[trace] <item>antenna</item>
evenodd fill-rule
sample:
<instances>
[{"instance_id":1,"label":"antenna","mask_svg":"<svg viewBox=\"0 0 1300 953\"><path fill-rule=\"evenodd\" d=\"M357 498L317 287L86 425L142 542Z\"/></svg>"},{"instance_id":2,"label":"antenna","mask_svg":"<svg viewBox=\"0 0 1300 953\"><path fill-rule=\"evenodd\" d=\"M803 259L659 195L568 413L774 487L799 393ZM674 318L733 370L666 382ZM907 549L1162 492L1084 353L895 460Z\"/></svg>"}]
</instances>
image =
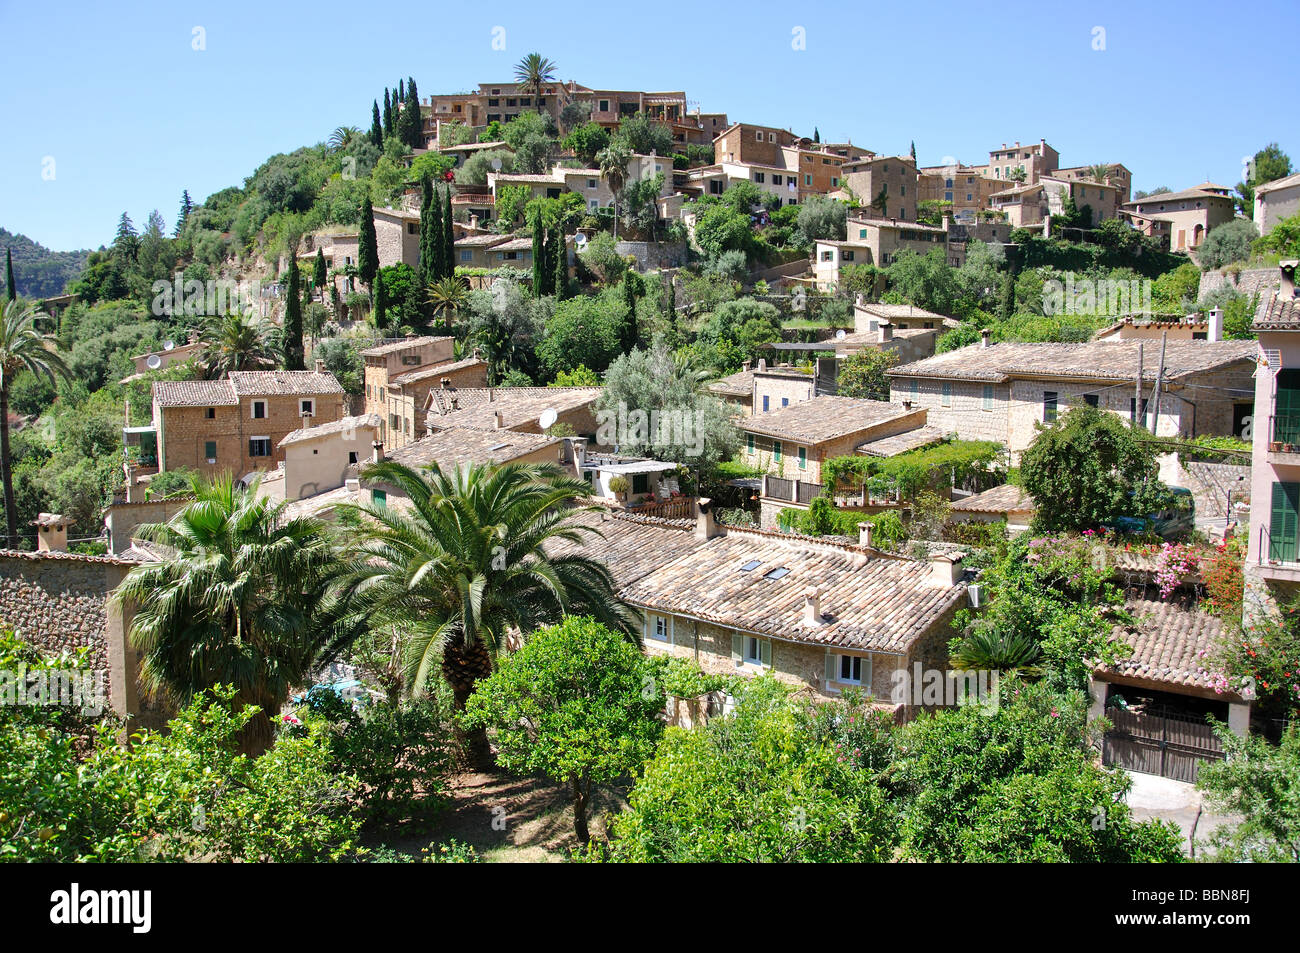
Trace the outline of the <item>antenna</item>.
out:
<instances>
[{"instance_id":1,"label":"antenna","mask_svg":"<svg viewBox=\"0 0 1300 953\"><path fill-rule=\"evenodd\" d=\"M539 418L539 425L544 430L548 429L556 423L558 416L557 411L551 407L542 412Z\"/></svg>"}]
</instances>

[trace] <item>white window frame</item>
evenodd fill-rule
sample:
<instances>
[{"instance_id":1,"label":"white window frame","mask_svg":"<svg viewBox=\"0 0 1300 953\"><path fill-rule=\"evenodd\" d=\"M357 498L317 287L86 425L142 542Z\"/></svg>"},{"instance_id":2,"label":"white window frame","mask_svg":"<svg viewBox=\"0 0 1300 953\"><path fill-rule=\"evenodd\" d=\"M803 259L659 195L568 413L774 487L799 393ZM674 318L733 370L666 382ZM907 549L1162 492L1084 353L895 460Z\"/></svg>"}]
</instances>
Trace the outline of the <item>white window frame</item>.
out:
<instances>
[{"instance_id":1,"label":"white window frame","mask_svg":"<svg viewBox=\"0 0 1300 953\"><path fill-rule=\"evenodd\" d=\"M251 401L250 409L251 419L267 419L269 412L268 401L259 399ZM260 404L262 411L260 415L256 412Z\"/></svg>"},{"instance_id":2,"label":"white window frame","mask_svg":"<svg viewBox=\"0 0 1300 953\"><path fill-rule=\"evenodd\" d=\"M274 447L269 436L263 435L255 435L248 438L249 441L250 459L255 458L259 459L272 457L274 452ZM267 451L265 454L261 454L254 456L251 452L252 449L251 444L256 441L265 441Z\"/></svg>"},{"instance_id":3,"label":"white window frame","mask_svg":"<svg viewBox=\"0 0 1300 953\"><path fill-rule=\"evenodd\" d=\"M763 668L762 655L762 644L767 641L756 636L742 635L742 641L741 664L746 665L751 665ZM751 650L756 654L750 655Z\"/></svg>"},{"instance_id":4,"label":"white window frame","mask_svg":"<svg viewBox=\"0 0 1300 953\"><path fill-rule=\"evenodd\" d=\"M300 416L314 416L315 408L314 399L304 398L299 401L300 406L299 411Z\"/></svg>"},{"instance_id":5,"label":"white window frame","mask_svg":"<svg viewBox=\"0 0 1300 953\"><path fill-rule=\"evenodd\" d=\"M826 656L827 662L826 669L827 687L839 686L854 687L865 687L869 689L872 685L874 656L870 653L859 655L828 651ZM842 674L845 659L857 660L859 678L855 680L851 679L845 679ZM852 662L850 662L850 672L852 672Z\"/></svg>"},{"instance_id":6,"label":"white window frame","mask_svg":"<svg viewBox=\"0 0 1300 953\"><path fill-rule=\"evenodd\" d=\"M674 644L674 617L655 614L647 614L645 625L645 636L646 640L668 645ZM664 635L658 634L661 628Z\"/></svg>"}]
</instances>

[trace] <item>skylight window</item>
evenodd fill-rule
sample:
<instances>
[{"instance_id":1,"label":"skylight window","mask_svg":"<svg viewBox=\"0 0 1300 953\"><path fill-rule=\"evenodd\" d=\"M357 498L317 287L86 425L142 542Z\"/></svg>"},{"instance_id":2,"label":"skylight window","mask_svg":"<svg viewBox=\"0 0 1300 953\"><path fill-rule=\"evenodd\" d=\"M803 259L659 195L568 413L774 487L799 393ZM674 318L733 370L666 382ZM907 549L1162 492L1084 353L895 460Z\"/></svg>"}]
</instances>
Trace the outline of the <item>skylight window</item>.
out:
<instances>
[{"instance_id":1,"label":"skylight window","mask_svg":"<svg viewBox=\"0 0 1300 953\"><path fill-rule=\"evenodd\" d=\"M777 567L764 574L763 578L770 580L778 580L789 574L789 569L785 567Z\"/></svg>"},{"instance_id":2,"label":"skylight window","mask_svg":"<svg viewBox=\"0 0 1300 953\"><path fill-rule=\"evenodd\" d=\"M757 568L760 564L760 560L752 560L740 566L740 571L745 572L749 572Z\"/></svg>"}]
</instances>

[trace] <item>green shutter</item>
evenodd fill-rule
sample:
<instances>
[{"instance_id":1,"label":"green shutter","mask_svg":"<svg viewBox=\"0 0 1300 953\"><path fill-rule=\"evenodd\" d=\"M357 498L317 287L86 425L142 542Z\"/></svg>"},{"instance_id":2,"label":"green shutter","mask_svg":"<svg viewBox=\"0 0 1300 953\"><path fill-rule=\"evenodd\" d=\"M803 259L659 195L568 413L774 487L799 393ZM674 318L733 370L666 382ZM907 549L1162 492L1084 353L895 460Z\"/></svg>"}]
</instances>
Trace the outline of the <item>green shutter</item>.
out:
<instances>
[{"instance_id":1,"label":"green shutter","mask_svg":"<svg viewBox=\"0 0 1300 953\"><path fill-rule=\"evenodd\" d=\"M1270 529L1269 559L1287 562L1295 562L1297 558L1297 536L1300 531L1300 483L1279 483L1273 483Z\"/></svg>"},{"instance_id":2,"label":"green shutter","mask_svg":"<svg viewBox=\"0 0 1300 953\"><path fill-rule=\"evenodd\" d=\"M834 654L827 651L825 658L825 677L828 686L836 680L838 674L836 668L838 657Z\"/></svg>"},{"instance_id":3,"label":"green shutter","mask_svg":"<svg viewBox=\"0 0 1300 953\"><path fill-rule=\"evenodd\" d=\"M765 667L771 667L772 651L771 640L761 639L759 642L760 656L761 664Z\"/></svg>"},{"instance_id":4,"label":"green shutter","mask_svg":"<svg viewBox=\"0 0 1300 953\"><path fill-rule=\"evenodd\" d=\"M743 660L743 638L738 632L732 635L732 661L738 664Z\"/></svg>"},{"instance_id":5,"label":"green shutter","mask_svg":"<svg viewBox=\"0 0 1300 953\"><path fill-rule=\"evenodd\" d=\"M1287 443L1300 443L1300 373L1293 369L1279 371L1277 378L1277 389L1275 403L1275 419L1272 440Z\"/></svg>"}]
</instances>

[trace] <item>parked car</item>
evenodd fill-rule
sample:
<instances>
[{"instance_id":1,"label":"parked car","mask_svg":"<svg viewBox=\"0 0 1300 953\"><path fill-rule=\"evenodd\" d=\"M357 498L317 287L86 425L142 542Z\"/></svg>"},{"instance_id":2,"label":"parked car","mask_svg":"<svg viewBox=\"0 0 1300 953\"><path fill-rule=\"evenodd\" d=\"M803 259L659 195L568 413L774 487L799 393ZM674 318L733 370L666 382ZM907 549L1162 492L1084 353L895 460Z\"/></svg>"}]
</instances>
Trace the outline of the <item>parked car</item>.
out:
<instances>
[{"instance_id":1,"label":"parked car","mask_svg":"<svg viewBox=\"0 0 1300 953\"><path fill-rule=\"evenodd\" d=\"M1194 499L1190 491L1183 487L1168 487L1174 499L1168 508L1144 517L1122 516L1106 528L1121 532L1134 533L1153 532L1164 539L1177 539L1188 535L1195 529L1195 508Z\"/></svg>"}]
</instances>

